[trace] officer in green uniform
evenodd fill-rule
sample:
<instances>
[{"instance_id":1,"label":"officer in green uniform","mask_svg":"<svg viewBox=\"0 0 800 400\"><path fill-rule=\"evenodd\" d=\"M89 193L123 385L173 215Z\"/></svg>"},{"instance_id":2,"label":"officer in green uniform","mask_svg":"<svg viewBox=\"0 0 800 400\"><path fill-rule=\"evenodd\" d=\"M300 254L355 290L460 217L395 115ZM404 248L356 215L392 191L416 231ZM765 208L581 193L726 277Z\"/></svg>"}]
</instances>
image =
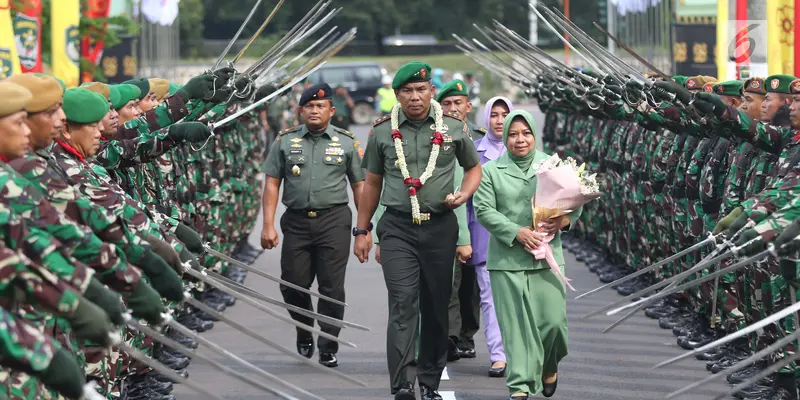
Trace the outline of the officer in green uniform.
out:
<instances>
[{"instance_id":1,"label":"officer in green uniform","mask_svg":"<svg viewBox=\"0 0 800 400\"><path fill-rule=\"evenodd\" d=\"M452 210L465 203L477 188L481 175L478 154L469 136L466 124L452 114L444 114L440 103L432 101L431 66L421 62L411 62L398 69L392 84L399 102L388 116L375 123L370 135L363 165L367 168L367 178L358 213L354 253L362 263L367 261L371 243L368 233L371 219L379 202L387 207L376 228L381 246L381 261L388 293L389 322L387 329L387 355L391 388L396 400L415 400L413 378L408 367L413 362L416 329L421 318L417 375L423 400L443 399L437 391L446 362L448 338L448 307L458 232L457 219ZM460 190L452 193L456 160L465 171Z\"/></svg>"},{"instance_id":2,"label":"officer in green uniform","mask_svg":"<svg viewBox=\"0 0 800 400\"><path fill-rule=\"evenodd\" d=\"M336 87L334 95L332 99L334 106L337 110L335 115L333 116L332 123L336 127L347 130L349 127L351 120L351 114L355 106L354 102L345 86L340 85Z\"/></svg>"},{"instance_id":3,"label":"officer in green uniform","mask_svg":"<svg viewBox=\"0 0 800 400\"><path fill-rule=\"evenodd\" d=\"M457 249L452 290L449 306L449 334L450 340L448 361L452 361L462 358L476 358L473 336L480 330L480 297L475 270L468 264L472 251L472 247L459 245ZM457 113L466 124L473 141L483 138L487 132L485 128L479 128L467 119L473 107L468 97L468 86L461 79L456 79L446 84L438 93L436 99L442 106L445 112Z\"/></svg>"},{"instance_id":4,"label":"officer in green uniform","mask_svg":"<svg viewBox=\"0 0 800 400\"><path fill-rule=\"evenodd\" d=\"M281 252L282 279L306 288L310 288L316 276L319 281L319 293L337 300L345 301L344 285L352 221L345 181L350 181L357 209L365 175L361 167L362 155L359 145L352 133L332 126L330 122L336 111L331 100L333 90L325 83L309 87L303 92L299 104L305 124L280 132L267 157L265 171L267 178L263 197L264 223L261 239L262 248L271 249L278 246L278 236L274 223L280 185L284 181L282 202L287 208L280 221L284 241ZM320 353L320 363L329 367L337 367L338 343L320 337L318 345ZM284 299L289 304L313 311L310 296L285 286L280 286ZM302 355L309 358L315 353L312 334L297 328L297 351ZM344 307L319 300L318 313L338 319L343 319ZM321 330L335 336L339 334L340 328L320 323ZM293 319L313 326L314 320L305 316L289 312Z\"/></svg>"}]
</instances>

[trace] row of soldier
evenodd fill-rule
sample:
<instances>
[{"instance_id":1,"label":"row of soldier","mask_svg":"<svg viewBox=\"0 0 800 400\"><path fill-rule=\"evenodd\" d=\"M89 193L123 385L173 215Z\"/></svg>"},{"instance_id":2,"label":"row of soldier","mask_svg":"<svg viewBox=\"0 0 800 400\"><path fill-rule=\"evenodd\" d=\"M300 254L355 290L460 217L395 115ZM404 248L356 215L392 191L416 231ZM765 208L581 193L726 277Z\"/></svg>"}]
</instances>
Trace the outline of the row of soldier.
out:
<instances>
[{"instance_id":1,"label":"row of soldier","mask_svg":"<svg viewBox=\"0 0 800 400\"><path fill-rule=\"evenodd\" d=\"M20 73L0 82L0 132L2 243L2 316L4 327L0 333L0 398L22 399L81 398L92 395L89 381L104 398L171 399L172 381L187 377L188 356L154 343L153 334L191 349L198 346L196 333L211 329L223 310L234 303L234 296L203 283L207 274L231 285L243 283L246 273L210 253L235 254L237 260L250 264L260 252L245 243L258 213L261 186L260 165L266 150L266 139L258 124L257 108L211 133L209 123L240 109L243 103L259 100L276 90L271 84L256 89L248 79L240 78L233 84L231 67L197 76L181 87L161 79L138 79L118 85L91 83L67 90L54 76ZM146 334L128 327L142 320L154 328L173 319L179 323ZM154 371L137 353L157 359L167 370Z\"/></svg>"},{"instance_id":2,"label":"row of soldier","mask_svg":"<svg viewBox=\"0 0 800 400\"><path fill-rule=\"evenodd\" d=\"M645 308L646 316L659 320L660 327L672 330L683 349L698 349L789 307L795 302L798 279L798 213L800 200L797 196L800 140L800 78L784 75L720 82L709 76L656 76L624 82L586 69L581 71L562 69L558 72L572 83L541 76L537 86L530 88L547 117L542 138L552 151L587 163L605 181L605 200L587 205L568 246L605 283L627 297L616 305L661 291L658 297L633 303ZM695 355L708 363L706 368L714 374L736 369L726 377L731 384L747 383L768 367L780 370L735 393L741 399L797 399L798 368L786 358L795 352L796 340L745 367L737 363L794 332L796 315L790 315L758 331ZM753 263L735 262L753 255ZM669 262L647 266L669 257Z\"/></svg>"}]
</instances>

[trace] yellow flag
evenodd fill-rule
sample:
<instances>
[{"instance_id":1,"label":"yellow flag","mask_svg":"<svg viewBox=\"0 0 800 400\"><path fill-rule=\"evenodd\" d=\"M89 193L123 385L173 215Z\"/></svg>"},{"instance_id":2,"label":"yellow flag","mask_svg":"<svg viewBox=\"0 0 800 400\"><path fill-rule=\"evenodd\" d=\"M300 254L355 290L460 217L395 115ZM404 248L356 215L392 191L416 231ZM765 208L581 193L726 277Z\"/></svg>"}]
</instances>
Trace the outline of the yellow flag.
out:
<instances>
[{"instance_id":1,"label":"yellow flag","mask_svg":"<svg viewBox=\"0 0 800 400\"><path fill-rule=\"evenodd\" d=\"M0 79L6 78L13 74L21 73L21 68L16 47L15 38L10 10L10 0L0 0Z\"/></svg>"},{"instance_id":2,"label":"yellow flag","mask_svg":"<svg viewBox=\"0 0 800 400\"><path fill-rule=\"evenodd\" d=\"M51 26L52 60L51 60L53 75L63 80L67 87L78 87L80 74L79 68L80 48L79 26L80 18L80 0L59 0L50 2L51 6L50 14Z\"/></svg>"},{"instance_id":3,"label":"yellow flag","mask_svg":"<svg viewBox=\"0 0 800 400\"><path fill-rule=\"evenodd\" d=\"M769 74L785 74L794 75L794 6L795 0L766 0L768 35L767 56L768 70Z\"/></svg>"}]
</instances>

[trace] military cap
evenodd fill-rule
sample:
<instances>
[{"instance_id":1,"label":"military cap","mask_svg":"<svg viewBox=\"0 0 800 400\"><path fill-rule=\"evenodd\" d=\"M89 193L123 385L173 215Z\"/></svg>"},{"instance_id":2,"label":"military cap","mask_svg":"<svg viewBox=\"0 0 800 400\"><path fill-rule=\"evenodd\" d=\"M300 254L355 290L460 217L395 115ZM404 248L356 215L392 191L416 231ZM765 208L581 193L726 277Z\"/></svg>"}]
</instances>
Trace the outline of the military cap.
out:
<instances>
[{"instance_id":1,"label":"military cap","mask_svg":"<svg viewBox=\"0 0 800 400\"><path fill-rule=\"evenodd\" d=\"M61 79L57 78L59 77L51 76L58 82L62 89L62 90L66 90L66 85ZM47 77L45 76L50 76L52 75L49 75L41 73L34 73L34 75L38 76Z\"/></svg>"},{"instance_id":2,"label":"military cap","mask_svg":"<svg viewBox=\"0 0 800 400\"><path fill-rule=\"evenodd\" d=\"M44 111L55 105L62 99L64 91L54 77L46 75L38 75L31 73L25 73L12 76L7 80L24 87L29 90L33 97L26 105L25 110L30 113L35 113Z\"/></svg>"},{"instance_id":3,"label":"military cap","mask_svg":"<svg viewBox=\"0 0 800 400\"><path fill-rule=\"evenodd\" d=\"M727 96L740 97L742 94L744 82L737 80L732 80L728 81L720 82L713 85L713 93L723 96Z\"/></svg>"},{"instance_id":4,"label":"military cap","mask_svg":"<svg viewBox=\"0 0 800 400\"><path fill-rule=\"evenodd\" d=\"M86 124L94 123L103 119L108 112L110 107L108 101L100 94L84 88L73 88L65 91L63 109L67 120L75 123Z\"/></svg>"},{"instance_id":5,"label":"military cap","mask_svg":"<svg viewBox=\"0 0 800 400\"><path fill-rule=\"evenodd\" d=\"M678 84L682 86L685 86L685 82L686 82L688 78L687 76L677 75L675 76L673 76L672 79Z\"/></svg>"},{"instance_id":6,"label":"military cap","mask_svg":"<svg viewBox=\"0 0 800 400\"><path fill-rule=\"evenodd\" d=\"M102 95L108 100L110 100L110 90L109 86L103 83L97 82L92 82L90 83L86 83L79 86L86 89Z\"/></svg>"},{"instance_id":7,"label":"military cap","mask_svg":"<svg viewBox=\"0 0 800 400\"><path fill-rule=\"evenodd\" d=\"M702 90L704 85L708 83L716 83L717 79L713 77L707 76L697 75L699 76L694 76L687 79L684 85L689 90Z\"/></svg>"},{"instance_id":8,"label":"military cap","mask_svg":"<svg viewBox=\"0 0 800 400\"><path fill-rule=\"evenodd\" d=\"M332 93L333 91L330 86L326 83L321 83L319 84L313 85L303 91L298 103L301 107L311 101L316 100L330 100L332 97Z\"/></svg>"},{"instance_id":9,"label":"military cap","mask_svg":"<svg viewBox=\"0 0 800 400\"><path fill-rule=\"evenodd\" d=\"M705 83L702 88L702 91L709 93L713 93L713 86L717 84L713 82L707 82L709 83Z\"/></svg>"},{"instance_id":10,"label":"military cap","mask_svg":"<svg viewBox=\"0 0 800 400\"><path fill-rule=\"evenodd\" d=\"M743 92L747 93L751 93L761 95L766 95L766 90L764 84L764 79L759 77L749 78L749 79L745 80Z\"/></svg>"},{"instance_id":11,"label":"military cap","mask_svg":"<svg viewBox=\"0 0 800 400\"><path fill-rule=\"evenodd\" d=\"M177 92L182 86L183 85L178 85L174 83L170 82L169 84L169 88L168 92L170 96L175 95Z\"/></svg>"},{"instance_id":12,"label":"military cap","mask_svg":"<svg viewBox=\"0 0 800 400\"><path fill-rule=\"evenodd\" d=\"M398 89L407 83L422 82L426 82L431 80L431 66L428 64L423 62L413 61L415 62L410 62L400 67L393 78L392 85L392 89Z\"/></svg>"},{"instance_id":13,"label":"military cap","mask_svg":"<svg viewBox=\"0 0 800 400\"><path fill-rule=\"evenodd\" d=\"M438 93L436 99L437 102L441 102L444 98L452 96L468 96L467 86L461 79L457 79L447 83Z\"/></svg>"},{"instance_id":14,"label":"military cap","mask_svg":"<svg viewBox=\"0 0 800 400\"><path fill-rule=\"evenodd\" d=\"M140 89L136 86L129 84L120 84L118 85L114 85L117 89L120 96L117 103L112 101L112 105L115 110L119 110L129 102L132 100L140 99Z\"/></svg>"},{"instance_id":15,"label":"military cap","mask_svg":"<svg viewBox=\"0 0 800 400\"><path fill-rule=\"evenodd\" d=\"M32 93L27 88L7 80L0 81L0 119L24 110L33 97Z\"/></svg>"},{"instance_id":16,"label":"military cap","mask_svg":"<svg viewBox=\"0 0 800 400\"><path fill-rule=\"evenodd\" d=\"M790 85L790 93L794 95L800 94L800 79L795 79Z\"/></svg>"},{"instance_id":17,"label":"military cap","mask_svg":"<svg viewBox=\"0 0 800 400\"><path fill-rule=\"evenodd\" d=\"M138 79L134 79L123 82L123 84L128 84L133 85L139 88L140 92L136 99L140 100L147 96L152 90L151 89L149 80L144 78L140 78Z\"/></svg>"},{"instance_id":18,"label":"military cap","mask_svg":"<svg viewBox=\"0 0 800 400\"><path fill-rule=\"evenodd\" d=\"M107 85L109 89L109 100L113 106L113 104L118 104L120 101L121 97L120 92L117 85Z\"/></svg>"},{"instance_id":19,"label":"military cap","mask_svg":"<svg viewBox=\"0 0 800 400\"><path fill-rule=\"evenodd\" d=\"M765 89L767 93L779 93L790 94L790 86L793 81L798 78L790 75L781 74L769 75L765 80Z\"/></svg>"},{"instance_id":20,"label":"military cap","mask_svg":"<svg viewBox=\"0 0 800 400\"><path fill-rule=\"evenodd\" d=\"M168 93L169 89L169 83L167 80L159 78L150 78L149 81L151 92L155 92L157 98L160 99L164 97Z\"/></svg>"}]
</instances>

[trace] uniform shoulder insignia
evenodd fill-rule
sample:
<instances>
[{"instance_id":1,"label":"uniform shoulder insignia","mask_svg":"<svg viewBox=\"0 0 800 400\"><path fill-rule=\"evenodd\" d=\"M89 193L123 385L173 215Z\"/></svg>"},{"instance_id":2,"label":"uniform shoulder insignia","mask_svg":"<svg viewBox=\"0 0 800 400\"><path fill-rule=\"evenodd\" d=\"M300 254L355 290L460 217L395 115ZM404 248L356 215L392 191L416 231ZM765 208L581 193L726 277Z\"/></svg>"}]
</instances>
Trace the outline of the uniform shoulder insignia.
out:
<instances>
[{"instance_id":1,"label":"uniform shoulder insignia","mask_svg":"<svg viewBox=\"0 0 800 400\"><path fill-rule=\"evenodd\" d=\"M374 121L373 126L376 126L390 119L391 118L391 114L387 115Z\"/></svg>"},{"instance_id":2,"label":"uniform shoulder insignia","mask_svg":"<svg viewBox=\"0 0 800 400\"><path fill-rule=\"evenodd\" d=\"M489 131L485 128L484 128L480 127L482 128L477 128L477 130L483 133L487 133Z\"/></svg>"},{"instance_id":3,"label":"uniform shoulder insignia","mask_svg":"<svg viewBox=\"0 0 800 400\"><path fill-rule=\"evenodd\" d=\"M301 125L298 125L284 130L279 132L279 136L282 136L289 133L297 131L301 128Z\"/></svg>"},{"instance_id":4,"label":"uniform shoulder insignia","mask_svg":"<svg viewBox=\"0 0 800 400\"><path fill-rule=\"evenodd\" d=\"M452 111L450 111L444 114L444 115L460 121L460 115L458 112Z\"/></svg>"},{"instance_id":5,"label":"uniform shoulder insignia","mask_svg":"<svg viewBox=\"0 0 800 400\"><path fill-rule=\"evenodd\" d=\"M354 139L355 137L355 135L351 132L349 131L338 127L334 127L334 131L341 134Z\"/></svg>"}]
</instances>

